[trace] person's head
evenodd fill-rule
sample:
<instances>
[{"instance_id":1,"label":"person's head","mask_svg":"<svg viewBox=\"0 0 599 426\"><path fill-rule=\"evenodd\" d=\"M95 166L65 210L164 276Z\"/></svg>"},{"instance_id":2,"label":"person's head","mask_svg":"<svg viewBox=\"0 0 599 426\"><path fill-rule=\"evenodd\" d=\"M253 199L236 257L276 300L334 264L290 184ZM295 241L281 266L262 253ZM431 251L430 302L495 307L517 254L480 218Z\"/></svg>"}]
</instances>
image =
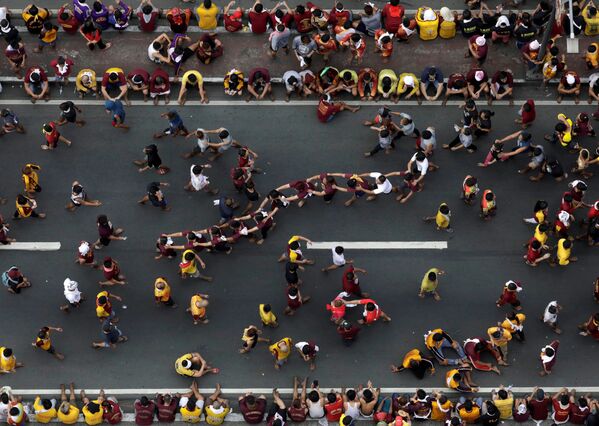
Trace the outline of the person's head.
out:
<instances>
[{"instance_id":1,"label":"person's head","mask_svg":"<svg viewBox=\"0 0 599 426\"><path fill-rule=\"evenodd\" d=\"M190 411L195 411L195 406L197 401L195 399L197 398L193 397L190 397L186 405L187 410Z\"/></svg>"},{"instance_id":2,"label":"person's head","mask_svg":"<svg viewBox=\"0 0 599 426\"><path fill-rule=\"evenodd\" d=\"M341 246L337 246L334 248L335 252L336 253L340 255L344 253L344 248Z\"/></svg>"},{"instance_id":3,"label":"person's head","mask_svg":"<svg viewBox=\"0 0 599 426\"><path fill-rule=\"evenodd\" d=\"M421 136L423 140L428 140L432 138L432 132L429 130L427 129L422 132Z\"/></svg>"},{"instance_id":4,"label":"person's head","mask_svg":"<svg viewBox=\"0 0 599 426\"><path fill-rule=\"evenodd\" d=\"M538 228L541 233L545 233L548 232L549 228L549 226L545 223L541 223L538 227Z\"/></svg>"},{"instance_id":5,"label":"person's head","mask_svg":"<svg viewBox=\"0 0 599 426\"><path fill-rule=\"evenodd\" d=\"M293 241L289 246L290 249L293 250L298 250L300 247L299 243L297 241Z\"/></svg>"},{"instance_id":6,"label":"person's head","mask_svg":"<svg viewBox=\"0 0 599 426\"><path fill-rule=\"evenodd\" d=\"M363 9L366 15L371 16L374 12L374 11L373 7L369 4L365 4L364 9Z\"/></svg>"},{"instance_id":7,"label":"person's head","mask_svg":"<svg viewBox=\"0 0 599 426\"><path fill-rule=\"evenodd\" d=\"M359 43L362 38L360 34L358 33L353 33L350 38L353 43Z\"/></svg>"},{"instance_id":8,"label":"person's head","mask_svg":"<svg viewBox=\"0 0 599 426\"><path fill-rule=\"evenodd\" d=\"M569 239L565 239L564 243L563 244L564 249L568 249L572 247L572 243Z\"/></svg>"},{"instance_id":9,"label":"person's head","mask_svg":"<svg viewBox=\"0 0 599 426\"><path fill-rule=\"evenodd\" d=\"M371 389L364 389L362 393L362 395L366 402L369 402L373 400L374 398L373 391L372 393Z\"/></svg>"},{"instance_id":10,"label":"person's head","mask_svg":"<svg viewBox=\"0 0 599 426\"><path fill-rule=\"evenodd\" d=\"M186 261L190 261L194 259L195 257L194 253L190 252L186 252L188 253L185 253L184 258Z\"/></svg>"},{"instance_id":11,"label":"person's head","mask_svg":"<svg viewBox=\"0 0 599 426\"><path fill-rule=\"evenodd\" d=\"M0 402L4 404L8 404L8 403L10 399L8 393L4 392L1 394L0 395Z\"/></svg>"},{"instance_id":12,"label":"person's head","mask_svg":"<svg viewBox=\"0 0 599 426\"><path fill-rule=\"evenodd\" d=\"M288 295L293 298L296 298L298 294L298 288L294 286L290 286L288 290Z\"/></svg>"},{"instance_id":13,"label":"person's head","mask_svg":"<svg viewBox=\"0 0 599 426\"><path fill-rule=\"evenodd\" d=\"M264 9L263 5L261 3L257 3L254 8L254 11L257 13L262 13L262 12Z\"/></svg>"},{"instance_id":14,"label":"person's head","mask_svg":"<svg viewBox=\"0 0 599 426\"><path fill-rule=\"evenodd\" d=\"M443 336L442 333L434 333L432 337L433 341L435 342L439 342L443 340Z\"/></svg>"},{"instance_id":15,"label":"person's head","mask_svg":"<svg viewBox=\"0 0 599 426\"><path fill-rule=\"evenodd\" d=\"M371 311L370 312L375 310L376 308L375 304L371 302L367 303L365 307L367 311Z\"/></svg>"},{"instance_id":16,"label":"person's head","mask_svg":"<svg viewBox=\"0 0 599 426\"><path fill-rule=\"evenodd\" d=\"M593 6L590 6L587 11L588 16L592 18L596 16L594 15L597 15L597 8Z\"/></svg>"},{"instance_id":17,"label":"person's head","mask_svg":"<svg viewBox=\"0 0 599 426\"><path fill-rule=\"evenodd\" d=\"M230 135L229 133L226 129L219 132L218 137L221 139L225 139L229 137Z\"/></svg>"},{"instance_id":18,"label":"person's head","mask_svg":"<svg viewBox=\"0 0 599 426\"><path fill-rule=\"evenodd\" d=\"M87 404L87 408L90 413L94 414L99 412L100 408L99 404L96 403L92 401Z\"/></svg>"},{"instance_id":19,"label":"person's head","mask_svg":"<svg viewBox=\"0 0 599 426\"><path fill-rule=\"evenodd\" d=\"M386 127L379 132L379 136L382 138L386 138L389 137L390 133L388 129ZM382 174L381 176L383 176Z\"/></svg>"},{"instance_id":20,"label":"person's head","mask_svg":"<svg viewBox=\"0 0 599 426\"><path fill-rule=\"evenodd\" d=\"M98 13L102 11L104 7L102 3L99 1L95 1L93 4L93 8L95 12L99 12Z\"/></svg>"},{"instance_id":21,"label":"person's head","mask_svg":"<svg viewBox=\"0 0 599 426\"><path fill-rule=\"evenodd\" d=\"M20 205L26 205L27 203L27 198L24 196L20 194L17 197L17 203Z\"/></svg>"},{"instance_id":22,"label":"person's head","mask_svg":"<svg viewBox=\"0 0 599 426\"><path fill-rule=\"evenodd\" d=\"M468 110L472 110L476 109L476 104L474 100L472 99L468 99L465 103L465 108Z\"/></svg>"},{"instance_id":23,"label":"person's head","mask_svg":"<svg viewBox=\"0 0 599 426\"><path fill-rule=\"evenodd\" d=\"M472 400L468 399L464 402L464 407L467 411L471 411L473 407L473 403ZM455 375L454 378L455 380Z\"/></svg>"},{"instance_id":24,"label":"person's head","mask_svg":"<svg viewBox=\"0 0 599 426\"><path fill-rule=\"evenodd\" d=\"M41 79L41 76L39 71L38 70L34 70L30 75L30 78L31 82L35 83L39 83Z\"/></svg>"},{"instance_id":25,"label":"person's head","mask_svg":"<svg viewBox=\"0 0 599 426\"><path fill-rule=\"evenodd\" d=\"M51 133L53 131L53 127L48 123L47 123L43 125L43 131L47 133Z\"/></svg>"},{"instance_id":26,"label":"person's head","mask_svg":"<svg viewBox=\"0 0 599 426\"><path fill-rule=\"evenodd\" d=\"M508 392L504 389L500 389L497 393L499 399L503 400L508 398Z\"/></svg>"},{"instance_id":27,"label":"person's head","mask_svg":"<svg viewBox=\"0 0 599 426\"><path fill-rule=\"evenodd\" d=\"M300 4L296 7L295 12L300 15L304 14L306 11L305 6Z\"/></svg>"},{"instance_id":28,"label":"person's head","mask_svg":"<svg viewBox=\"0 0 599 426\"><path fill-rule=\"evenodd\" d=\"M448 206L445 204L444 204L440 206L439 210L441 213L446 215L449 214L450 211Z\"/></svg>"},{"instance_id":29,"label":"person's head","mask_svg":"<svg viewBox=\"0 0 599 426\"><path fill-rule=\"evenodd\" d=\"M569 404L570 397L569 396L567 393L565 393L561 395L559 399L561 405L565 406Z\"/></svg>"},{"instance_id":30,"label":"person's head","mask_svg":"<svg viewBox=\"0 0 599 426\"><path fill-rule=\"evenodd\" d=\"M578 405L582 408L586 407L588 406L588 402L586 398L582 397L581 397L579 398L578 399Z\"/></svg>"},{"instance_id":31,"label":"person's head","mask_svg":"<svg viewBox=\"0 0 599 426\"><path fill-rule=\"evenodd\" d=\"M341 2L337 2L335 6L336 11L340 12L344 10L344 7L342 3Z\"/></svg>"},{"instance_id":32,"label":"person's head","mask_svg":"<svg viewBox=\"0 0 599 426\"><path fill-rule=\"evenodd\" d=\"M474 177L470 177L466 179L466 186L472 187L473 186L477 184L477 179Z\"/></svg>"},{"instance_id":33,"label":"person's head","mask_svg":"<svg viewBox=\"0 0 599 426\"><path fill-rule=\"evenodd\" d=\"M521 22L528 26L531 22L531 15L527 12L523 12L521 16Z\"/></svg>"},{"instance_id":34,"label":"person's head","mask_svg":"<svg viewBox=\"0 0 599 426\"><path fill-rule=\"evenodd\" d=\"M468 20L472 18L472 15L470 10L467 9L463 11L462 16L464 20Z\"/></svg>"},{"instance_id":35,"label":"person's head","mask_svg":"<svg viewBox=\"0 0 599 426\"><path fill-rule=\"evenodd\" d=\"M357 182L355 178L351 178L347 180L346 185L351 188L355 188L357 184Z\"/></svg>"},{"instance_id":36,"label":"person's head","mask_svg":"<svg viewBox=\"0 0 599 426\"><path fill-rule=\"evenodd\" d=\"M542 245L541 242L535 239L534 239L531 245L532 249L537 251L540 250Z\"/></svg>"},{"instance_id":37,"label":"person's head","mask_svg":"<svg viewBox=\"0 0 599 426\"><path fill-rule=\"evenodd\" d=\"M494 416L497 413L498 409L492 401L486 401L486 404L487 412L490 416Z\"/></svg>"},{"instance_id":38,"label":"person's head","mask_svg":"<svg viewBox=\"0 0 599 426\"><path fill-rule=\"evenodd\" d=\"M391 89L392 81L390 77L386 76L382 78L382 87L385 92L389 91Z\"/></svg>"},{"instance_id":39,"label":"person's head","mask_svg":"<svg viewBox=\"0 0 599 426\"><path fill-rule=\"evenodd\" d=\"M428 280L432 281L436 281L437 277L437 276L436 272L432 271L430 272L429 272L427 276Z\"/></svg>"},{"instance_id":40,"label":"person's head","mask_svg":"<svg viewBox=\"0 0 599 426\"><path fill-rule=\"evenodd\" d=\"M271 312L272 309L270 304L264 304L262 309L263 309L264 312L267 313Z\"/></svg>"},{"instance_id":41,"label":"person's head","mask_svg":"<svg viewBox=\"0 0 599 426\"><path fill-rule=\"evenodd\" d=\"M188 81L193 84L195 84L197 82L197 78L195 74L189 74L188 77Z\"/></svg>"},{"instance_id":42,"label":"person's head","mask_svg":"<svg viewBox=\"0 0 599 426\"><path fill-rule=\"evenodd\" d=\"M581 181L577 183L574 188L579 191L586 191L588 188L587 184ZM588 122L588 117L587 120Z\"/></svg>"},{"instance_id":43,"label":"person's head","mask_svg":"<svg viewBox=\"0 0 599 426\"><path fill-rule=\"evenodd\" d=\"M563 199L565 202L570 203L573 201L573 197L572 193L568 192L569 193L564 194Z\"/></svg>"},{"instance_id":44,"label":"person's head","mask_svg":"<svg viewBox=\"0 0 599 426\"><path fill-rule=\"evenodd\" d=\"M402 23L403 27L407 28L409 27L411 22L410 18L406 17L404 17L402 21Z\"/></svg>"},{"instance_id":45,"label":"person's head","mask_svg":"<svg viewBox=\"0 0 599 426\"><path fill-rule=\"evenodd\" d=\"M141 10L144 15L148 15L152 14L153 9L151 8L153 7L148 4L144 4L146 5L142 6Z\"/></svg>"},{"instance_id":46,"label":"person's head","mask_svg":"<svg viewBox=\"0 0 599 426\"><path fill-rule=\"evenodd\" d=\"M254 407L256 404L256 399L254 395L250 394L245 397L245 401L248 407Z\"/></svg>"},{"instance_id":47,"label":"person's head","mask_svg":"<svg viewBox=\"0 0 599 426\"><path fill-rule=\"evenodd\" d=\"M486 193L484 197L486 201L492 201L494 198L494 194L490 191Z\"/></svg>"},{"instance_id":48,"label":"person's head","mask_svg":"<svg viewBox=\"0 0 599 426\"><path fill-rule=\"evenodd\" d=\"M352 401L356 398L357 395L355 390L354 389L350 389L346 391L346 395L349 400Z\"/></svg>"},{"instance_id":49,"label":"person's head","mask_svg":"<svg viewBox=\"0 0 599 426\"><path fill-rule=\"evenodd\" d=\"M381 38L381 42L382 44L386 44L391 42L391 38L389 36L385 36Z\"/></svg>"},{"instance_id":50,"label":"person's head","mask_svg":"<svg viewBox=\"0 0 599 426\"><path fill-rule=\"evenodd\" d=\"M210 0L203 0L203 7L207 9L210 9L212 6L212 1Z\"/></svg>"},{"instance_id":51,"label":"person's head","mask_svg":"<svg viewBox=\"0 0 599 426\"><path fill-rule=\"evenodd\" d=\"M423 389L419 389L416 391L416 395L418 399L422 399L421 400L426 398L426 393Z\"/></svg>"},{"instance_id":52,"label":"person's head","mask_svg":"<svg viewBox=\"0 0 599 426\"><path fill-rule=\"evenodd\" d=\"M354 421L352 416L346 415L345 415L342 420L342 422L341 422L343 426L348 426L352 424L353 424Z\"/></svg>"},{"instance_id":53,"label":"person's head","mask_svg":"<svg viewBox=\"0 0 599 426\"><path fill-rule=\"evenodd\" d=\"M13 354L13 352L11 348L5 347L2 353L2 356L5 358L10 358Z\"/></svg>"},{"instance_id":54,"label":"person's head","mask_svg":"<svg viewBox=\"0 0 599 426\"><path fill-rule=\"evenodd\" d=\"M313 391L309 392L308 397L309 400L314 403L318 402L320 398L319 392L315 390L311 390Z\"/></svg>"},{"instance_id":55,"label":"person's head","mask_svg":"<svg viewBox=\"0 0 599 426\"><path fill-rule=\"evenodd\" d=\"M15 407L10 408L9 413L10 416L19 416L21 412L19 408L15 406Z\"/></svg>"},{"instance_id":56,"label":"person's head","mask_svg":"<svg viewBox=\"0 0 599 426\"><path fill-rule=\"evenodd\" d=\"M502 337L502 333L500 329L498 328L496 328L491 334L492 337L496 339L498 339Z\"/></svg>"},{"instance_id":57,"label":"person's head","mask_svg":"<svg viewBox=\"0 0 599 426\"><path fill-rule=\"evenodd\" d=\"M29 14L33 16L36 16L39 12L39 10L36 5L31 5L31 7L29 9Z\"/></svg>"},{"instance_id":58,"label":"person's head","mask_svg":"<svg viewBox=\"0 0 599 426\"><path fill-rule=\"evenodd\" d=\"M147 396L143 396L140 398L140 402L142 406L148 406L150 402Z\"/></svg>"},{"instance_id":59,"label":"person's head","mask_svg":"<svg viewBox=\"0 0 599 426\"><path fill-rule=\"evenodd\" d=\"M462 377L460 373L458 372L459 373L455 373L452 377L452 378L454 381L459 383L462 379Z\"/></svg>"}]
</instances>

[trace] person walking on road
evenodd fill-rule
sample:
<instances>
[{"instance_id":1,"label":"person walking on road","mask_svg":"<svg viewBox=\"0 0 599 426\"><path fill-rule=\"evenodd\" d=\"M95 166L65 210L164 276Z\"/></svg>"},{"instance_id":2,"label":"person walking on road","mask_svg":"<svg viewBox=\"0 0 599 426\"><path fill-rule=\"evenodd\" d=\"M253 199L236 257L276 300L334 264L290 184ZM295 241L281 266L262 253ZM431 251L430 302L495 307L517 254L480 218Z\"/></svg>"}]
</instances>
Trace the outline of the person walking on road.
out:
<instances>
[{"instance_id":1,"label":"person walking on road","mask_svg":"<svg viewBox=\"0 0 599 426\"><path fill-rule=\"evenodd\" d=\"M64 360L64 355L56 351L55 347L53 345L51 340L50 335L52 331L63 332L63 328L49 326L45 326L40 329L37 335L36 341L32 343L33 348L38 348L52 355L59 360Z\"/></svg>"}]
</instances>

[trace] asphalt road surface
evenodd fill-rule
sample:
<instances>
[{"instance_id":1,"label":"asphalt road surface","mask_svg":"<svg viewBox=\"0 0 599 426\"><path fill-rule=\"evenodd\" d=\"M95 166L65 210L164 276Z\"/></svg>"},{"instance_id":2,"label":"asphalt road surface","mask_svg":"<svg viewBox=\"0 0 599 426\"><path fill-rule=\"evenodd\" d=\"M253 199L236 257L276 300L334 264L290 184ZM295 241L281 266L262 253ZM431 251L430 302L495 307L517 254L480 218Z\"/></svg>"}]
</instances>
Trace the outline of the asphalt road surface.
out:
<instances>
[{"instance_id":1,"label":"asphalt road surface","mask_svg":"<svg viewBox=\"0 0 599 426\"><path fill-rule=\"evenodd\" d=\"M411 374L391 375L388 365L399 362L408 349L423 348L423 333L440 326L460 341L485 334L488 327L503 319L507 309L497 309L494 303L507 279L522 281L526 343L510 343L510 367L502 368L502 376L475 372L474 379L482 386L508 385L586 386L598 384L597 343L578 335L576 326L598 308L592 299L592 282L597 274L596 251L576 242L574 250L580 261L565 268L529 267L522 262L523 244L532 234L532 226L523 223L537 199L549 200L552 216L567 185L547 179L535 184L515 172L527 159L520 158L482 170L475 165L485 156L492 139L513 132L516 107L495 107L493 136L477 142L479 153L437 151L433 160L442 167L427 178L425 190L403 206L390 197L343 207L344 193L330 205L313 198L301 209L294 206L276 216L278 227L260 247L241 241L230 255L202 254L214 283L179 279L177 260L154 260L154 242L160 233L202 228L219 220L212 196L183 192L191 163L202 164L206 159L183 160L180 156L195 145L191 140L165 138L158 142L161 156L172 172L161 178L151 172L140 174L130 161L141 158L143 146L153 142L151 134L167 126L159 115L168 108L145 106L127 108L128 134L112 128L102 107L84 106L85 128L65 127L60 131L74 143L50 153L40 149L42 123L57 116L58 107L41 104L13 106L28 129L27 135L8 134L0 142L0 194L10 200L0 211L6 218L12 214L14 196L21 190L20 169L26 162L40 163L42 192L38 197L39 209L49 216L43 221L33 219L12 223L11 236L21 241L61 241L62 249L56 252L0 251L0 270L17 263L34 285L18 296L0 291L0 344L12 347L25 368L3 378L3 384L19 388L56 388L59 383L75 381L79 387L186 387L188 380L175 374L173 361L184 352L198 351L222 372L201 379L201 386L248 387L289 386L292 375L309 375L308 366L296 355L278 372L264 343L247 355L238 354L243 327L259 323L258 303L271 303L280 320L280 328L263 332L270 339L314 340L321 348L314 377L324 386L354 386L369 379L379 386L419 386ZM360 124L375 114L376 107L365 107L355 114L344 112L328 125L316 121L315 107L241 105L178 108L188 128L226 126L237 140L259 152L258 166L266 171L254 179L261 194L286 182L324 172L386 172L403 169L413 152L413 141L404 137L394 152L365 159L362 154L376 144L376 133ZM292 234L300 234L317 241L448 241L448 250L353 250L346 254L369 273L361 278L361 284L393 319L390 324L378 323L363 330L354 347L346 348L336 334L324 307L341 289L341 270L325 274L319 270L330 262L329 251L304 251L317 262L302 274L304 294L313 297L294 317L284 317L284 269L276 260ZM119 260L129 284L112 289L125 300L114 305L129 341L115 349L93 350L90 343L101 338L93 302L102 273L73 264L80 239L96 239L95 217L107 213L115 226L124 228L128 239L97 252L97 259L109 255ZM539 349L557 337L538 320L547 302L556 299L565 307L559 319L564 333L553 375L539 378ZM458 107L394 107L413 115L420 130L430 124L437 128L439 146L454 137L452 125L462 117ZM465 174L477 175L481 189L492 188L498 196L499 213L490 223L479 220L477 206L467 207L458 197ZM542 141L560 110L572 116L591 107L584 105L576 107L540 107L532 130L535 140L569 166L575 158ZM166 194L173 211L166 213L152 207L136 205L149 181L169 181ZM42 325L62 326L65 332L53 334L55 347L67 356L63 363L29 345ZM440 284L441 302L416 297L423 273L433 265L447 271ZM215 162L208 175L222 193L236 196L227 175L236 158L232 150ZM209 324L194 326L184 308L195 291L210 293ZM102 208L83 207L73 213L65 211L72 181L78 179L92 197L104 201ZM67 315L57 308L64 302L62 282L66 276L78 281L87 299L78 310ZM439 232L420 218L434 213L443 200L452 207L454 234ZM153 282L157 276L168 277L178 309L154 307ZM436 376L424 379L423 386L443 388L445 367ZM588 201L599 197L595 181L590 179ZM583 145L595 148L595 139L582 140Z\"/></svg>"}]
</instances>

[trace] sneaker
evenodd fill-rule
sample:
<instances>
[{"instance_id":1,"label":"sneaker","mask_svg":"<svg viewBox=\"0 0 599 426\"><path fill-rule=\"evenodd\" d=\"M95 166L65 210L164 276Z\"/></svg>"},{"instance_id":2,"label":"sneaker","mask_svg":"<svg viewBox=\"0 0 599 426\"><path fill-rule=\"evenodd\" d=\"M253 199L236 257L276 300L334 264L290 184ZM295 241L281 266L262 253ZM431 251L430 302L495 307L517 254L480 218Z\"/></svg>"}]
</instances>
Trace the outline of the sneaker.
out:
<instances>
[{"instance_id":1,"label":"sneaker","mask_svg":"<svg viewBox=\"0 0 599 426\"><path fill-rule=\"evenodd\" d=\"M460 130L460 126L459 126L456 124L454 124L454 130L457 132L461 131Z\"/></svg>"}]
</instances>

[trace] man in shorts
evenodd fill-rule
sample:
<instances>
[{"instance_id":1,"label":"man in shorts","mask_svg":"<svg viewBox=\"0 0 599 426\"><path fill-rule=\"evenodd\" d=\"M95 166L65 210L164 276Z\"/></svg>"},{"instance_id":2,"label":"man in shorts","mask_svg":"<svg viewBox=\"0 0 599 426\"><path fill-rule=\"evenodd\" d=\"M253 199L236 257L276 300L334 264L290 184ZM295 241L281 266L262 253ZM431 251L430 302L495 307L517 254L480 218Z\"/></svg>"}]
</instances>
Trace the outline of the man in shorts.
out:
<instances>
[{"instance_id":1,"label":"man in shorts","mask_svg":"<svg viewBox=\"0 0 599 426\"><path fill-rule=\"evenodd\" d=\"M189 133L189 132L184 125L183 121L178 113L174 109L160 115L163 118L167 118L168 120L169 127L164 130L160 133L155 133L153 137L156 139L162 138L164 136L171 135L173 138L179 135L186 137Z\"/></svg>"},{"instance_id":2,"label":"man in shorts","mask_svg":"<svg viewBox=\"0 0 599 426\"><path fill-rule=\"evenodd\" d=\"M52 355L59 360L64 360L64 355L56 351L55 347L52 344L50 336L51 331L61 332L64 330L61 328L53 327L49 326L45 326L40 329L37 336L36 341L32 343L32 346L43 350Z\"/></svg>"},{"instance_id":3,"label":"man in shorts","mask_svg":"<svg viewBox=\"0 0 599 426\"><path fill-rule=\"evenodd\" d=\"M235 140L227 129L223 127L213 130L205 130L204 133L207 134L217 134L219 138L220 142L216 143L209 142L208 147L215 154L208 160L213 161L220 157L225 152L232 147L239 148L242 146Z\"/></svg>"},{"instance_id":4,"label":"man in shorts","mask_svg":"<svg viewBox=\"0 0 599 426\"><path fill-rule=\"evenodd\" d=\"M46 144L41 145L41 149L46 150L52 150L58 147L58 141L65 143L69 147L71 146L72 142L64 137L58 132L56 122L51 121L43 125L42 130L46 140Z\"/></svg>"},{"instance_id":5,"label":"man in shorts","mask_svg":"<svg viewBox=\"0 0 599 426\"><path fill-rule=\"evenodd\" d=\"M167 173L170 169L162 164L162 160L158 154L158 147L154 144L150 144L144 148L143 152L146 156L145 160L136 160L132 163L140 168L137 171L141 173L152 168L155 169L158 174L163 175Z\"/></svg>"},{"instance_id":6,"label":"man in shorts","mask_svg":"<svg viewBox=\"0 0 599 426\"><path fill-rule=\"evenodd\" d=\"M317 116L320 122L325 123L332 121L337 113L342 112L340 111L348 110L354 113L358 111L361 107L352 107L347 104L343 102L332 102L331 96L327 94L320 99L317 109Z\"/></svg>"},{"instance_id":7,"label":"man in shorts","mask_svg":"<svg viewBox=\"0 0 599 426\"><path fill-rule=\"evenodd\" d=\"M126 132L130 127L124 124L126 114L123 105L121 101L117 99L113 101L109 100L105 101L105 105L106 113L111 114L111 123L114 128L119 128Z\"/></svg>"},{"instance_id":8,"label":"man in shorts","mask_svg":"<svg viewBox=\"0 0 599 426\"><path fill-rule=\"evenodd\" d=\"M194 191L196 192L203 191L211 195L215 195L218 194L219 190L210 188L209 185L210 183L207 176L203 174L203 169L213 167L209 164L197 165L193 164L190 169L190 181L183 187L187 191Z\"/></svg>"},{"instance_id":9,"label":"man in shorts","mask_svg":"<svg viewBox=\"0 0 599 426\"><path fill-rule=\"evenodd\" d=\"M11 110L7 108L3 108L0 112L0 117L2 118L3 122L2 128L0 130L0 137L8 133L16 132L22 134L26 132L25 127L21 124L17 115Z\"/></svg>"},{"instance_id":10,"label":"man in shorts","mask_svg":"<svg viewBox=\"0 0 599 426\"><path fill-rule=\"evenodd\" d=\"M126 79L128 88L129 88L135 92L142 92L144 102L146 102L148 98L149 90L149 81L150 77L149 73L145 69L137 68L128 74Z\"/></svg>"},{"instance_id":11,"label":"man in shorts","mask_svg":"<svg viewBox=\"0 0 599 426\"><path fill-rule=\"evenodd\" d=\"M170 211L171 207L167 205L166 199L161 189L161 187L169 186L169 183L165 182L152 182L147 185L147 194L137 202L142 205L149 201L154 207L158 207L165 211Z\"/></svg>"},{"instance_id":12,"label":"man in shorts","mask_svg":"<svg viewBox=\"0 0 599 426\"><path fill-rule=\"evenodd\" d=\"M192 137L196 137L197 141L197 146L194 147L192 151L184 154L182 158L188 159L196 155L202 155L208 149L210 142L209 138L205 132L205 130L201 128L197 128L194 132L189 133L185 138L188 139Z\"/></svg>"},{"instance_id":13,"label":"man in shorts","mask_svg":"<svg viewBox=\"0 0 599 426\"><path fill-rule=\"evenodd\" d=\"M70 199L70 203L65 208L70 211L74 211L77 207L82 206L88 206L97 207L103 204L98 200L89 200L85 191L83 187L77 180L72 183L72 189Z\"/></svg>"},{"instance_id":14,"label":"man in shorts","mask_svg":"<svg viewBox=\"0 0 599 426\"><path fill-rule=\"evenodd\" d=\"M24 78L24 89L27 95L31 98L31 102L34 103L38 100L44 99L45 101L49 101L49 84L47 76L44 70L40 67L36 66L32 66L27 71Z\"/></svg>"}]
</instances>

